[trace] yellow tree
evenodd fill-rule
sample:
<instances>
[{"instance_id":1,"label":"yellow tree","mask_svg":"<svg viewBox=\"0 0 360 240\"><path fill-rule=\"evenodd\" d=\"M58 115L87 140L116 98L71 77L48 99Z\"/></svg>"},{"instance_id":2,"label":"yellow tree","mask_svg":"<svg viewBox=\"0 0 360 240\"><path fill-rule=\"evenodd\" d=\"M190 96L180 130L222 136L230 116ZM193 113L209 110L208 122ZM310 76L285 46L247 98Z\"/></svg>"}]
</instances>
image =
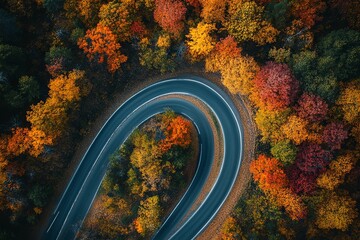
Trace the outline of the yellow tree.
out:
<instances>
[{"instance_id":1,"label":"yellow tree","mask_svg":"<svg viewBox=\"0 0 360 240\"><path fill-rule=\"evenodd\" d=\"M231 1L229 11L229 17L225 25L230 34L230 35L234 36L237 41L240 42L251 40L259 44L259 45L263 45L267 43L274 43L279 32L269 22L265 21L264 16L264 7L259 5L253 1Z\"/></svg>"},{"instance_id":2,"label":"yellow tree","mask_svg":"<svg viewBox=\"0 0 360 240\"><path fill-rule=\"evenodd\" d=\"M86 34L83 38L79 39L78 44L81 49L86 53L86 55L91 61L94 60L99 63L107 62L107 67L109 72L112 73L119 69L121 64L127 61L127 57L120 52L121 45L117 42L116 35L111 31L109 27L104 26L103 24L99 23L94 29L88 30Z\"/></svg>"},{"instance_id":3,"label":"yellow tree","mask_svg":"<svg viewBox=\"0 0 360 240\"><path fill-rule=\"evenodd\" d=\"M208 55L213 49L215 45L215 41L214 39L210 34L212 31L216 29L214 24L210 24L202 22L201 22L194 28L190 28L189 33L186 37L189 39L186 42L192 60L197 61L202 59Z\"/></svg>"},{"instance_id":4,"label":"yellow tree","mask_svg":"<svg viewBox=\"0 0 360 240\"><path fill-rule=\"evenodd\" d=\"M328 170L320 175L317 179L317 184L324 189L333 190L338 187L338 186L344 182L345 176L347 174L351 171L356 163L357 159L358 156L354 155L354 154L350 152L344 155L341 155L331 162Z\"/></svg>"},{"instance_id":5,"label":"yellow tree","mask_svg":"<svg viewBox=\"0 0 360 240\"><path fill-rule=\"evenodd\" d=\"M224 223L221 230L221 239L224 240L235 240L240 238L243 237L242 234L241 230L239 226L236 221L236 219L232 217L228 217Z\"/></svg>"},{"instance_id":6,"label":"yellow tree","mask_svg":"<svg viewBox=\"0 0 360 240\"><path fill-rule=\"evenodd\" d=\"M59 76L54 79L51 80L49 84L49 97L52 98L59 99L59 105L61 101L62 102L70 102L79 101L81 96L81 92L77 82L84 78L86 72L78 70L74 70L66 74L64 74Z\"/></svg>"},{"instance_id":7,"label":"yellow tree","mask_svg":"<svg viewBox=\"0 0 360 240\"><path fill-rule=\"evenodd\" d=\"M281 111L271 111L264 109L259 109L255 117L255 121L260 132L262 137L261 141L265 142L268 141L275 143L285 139L285 135L282 131L278 131L285 122L286 122L288 117L290 113L290 110L288 109Z\"/></svg>"},{"instance_id":8,"label":"yellow tree","mask_svg":"<svg viewBox=\"0 0 360 240\"><path fill-rule=\"evenodd\" d=\"M131 35L130 29L132 22L130 18L130 14L128 8L125 4L119 3L116 1L112 1L108 3L103 5L102 5L99 12L100 22L102 25L108 27L117 37L118 41L125 41L130 39Z\"/></svg>"},{"instance_id":9,"label":"yellow tree","mask_svg":"<svg viewBox=\"0 0 360 240\"><path fill-rule=\"evenodd\" d=\"M359 122L360 116L360 79L351 82L344 86L338 99L336 103L341 109L344 115L344 119L350 123L355 123L356 121Z\"/></svg>"},{"instance_id":10,"label":"yellow tree","mask_svg":"<svg viewBox=\"0 0 360 240\"><path fill-rule=\"evenodd\" d=\"M222 22L225 20L226 0L201 0L200 2L202 6L201 16L204 20L204 21L208 23L215 22Z\"/></svg>"},{"instance_id":11,"label":"yellow tree","mask_svg":"<svg viewBox=\"0 0 360 240\"><path fill-rule=\"evenodd\" d=\"M38 129L34 127L32 127L28 134L30 139L31 139L31 147L29 150L29 154L32 156L37 157L43 152L46 145L52 145L53 143L53 141L52 136L46 135L43 131Z\"/></svg>"},{"instance_id":12,"label":"yellow tree","mask_svg":"<svg viewBox=\"0 0 360 240\"><path fill-rule=\"evenodd\" d=\"M252 57L246 56L240 56L234 59L230 59L229 63L226 67L222 69L221 73L222 79L223 84L229 89L229 91L235 94L238 93L245 95L247 95L251 92L253 85L252 81L256 75L260 68L256 62Z\"/></svg>"},{"instance_id":13,"label":"yellow tree","mask_svg":"<svg viewBox=\"0 0 360 240\"><path fill-rule=\"evenodd\" d=\"M18 156L23 153L24 153L29 150L30 146L31 146L31 142L28 136L29 130L28 128L22 128L18 127L14 129L12 129L12 134L8 141L7 151L12 154L16 156Z\"/></svg>"},{"instance_id":14,"label":"yellow tree","mask_svg":"<svg viewBox=\"0 0 360 240\"><path fill-rule=\"evenodd\" d=\"M321 229L336 229L344 231L348 229L349 226L357 216L356 201L354 200L346 193L340 195L334 192L326 193L324 197L323 195L323 200L318 204L316 214L316 219L315 224Z\"/></svg>"},{"instance_id":15,"label":"yellow tree","mask_svg":"<svg viewBox=\"0 0 360 240\"><path fill-rule=\"evenodd\" d=\"M160 217L161 209L159 203L159 197L157 196L152 196L143 201L140 202L140 206L138 212L138 216L135 220L134 223L136 231L143 236L149 235L149 234L154 232L160 225L161 221L160 222Z\"/></svg>"},{"instance_id":16,"label":"yellow tree","mask_svg":"<svg viewBox=\"0 0 360 240\"><path fill-rule=\"evenodd\" d=\"M226 68L230 61L231 60L235 59L240 56L242 49L237 46L237 42L235 40L232 36L227 36L226 38L222 39L218 42L216 43L215 47L207 57L206 56L205 67L206 71L212 72L221 71Z\"/></svg>"},{"instance_id":17,"label":"yellow tree","mask_svg":"<svg viewBox=\"0 0 360 240\"><path fill-rule=\"evenodd\" d=\"M294 143L298 145L309 138L309 134L307 128L308 122L305 120L295 115L293 115L289 117L287 122L281 127L281 131L284 133L287 138L288 139L292 140Z\"/></svg>"},{"instance_id":18,"label":"yellow tree","mask_svg":"<svg viewBox=\"0 0 360 240\"><path fill-rule=\"evenodd\" d=\"M89 27L91 27L95 25L98 21L98 12L101 5L101 0L79 0L78 3L78 10L81 17L84 23Z\"/></svg>"}]
</instances>

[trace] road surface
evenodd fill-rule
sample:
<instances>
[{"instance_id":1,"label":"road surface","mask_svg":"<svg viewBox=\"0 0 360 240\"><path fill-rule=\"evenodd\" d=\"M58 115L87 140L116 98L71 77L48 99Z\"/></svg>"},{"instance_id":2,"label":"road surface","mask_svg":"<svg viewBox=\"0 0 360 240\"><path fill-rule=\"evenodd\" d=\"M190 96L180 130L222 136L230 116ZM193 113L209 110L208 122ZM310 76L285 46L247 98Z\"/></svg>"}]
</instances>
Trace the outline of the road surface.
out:
<instances>
[{"instance_id":1,"label":"road surface","mask_svg":"<svg viewBox=\"0 0 360 240\"><path fill-rule=\"evenodd\" d=\"M200 145L199 163L193 180L182 198L175 208L156 233L153 239L192 239L199 235L211 221L219 210L229 194L238 174L241 162L243 145L242 128L240 117L229 96L213 83L197 77L189 76L166 80L150 85L134 95L119 107L107 121L94 139L77 168L50 219L42 238L47 240L58 239L74 239L76 234L88 212L104 177L109 160L109 156L116 150L139 125L151 117L169 108L186 116L193 121L197 128L199 136ZM219 143L214 142L213 133L205 115L193 104L183 99L171 97L175 94L190 95L204 102L213 112L221 129L224 141L224 158L218 178L203 202L198 206L192 207L209 175L214 154L214 145ZM170 96L166 98L159 98L163 96ZM192 213L188 211L194 209Z\"/></svg>"}]
</instances>

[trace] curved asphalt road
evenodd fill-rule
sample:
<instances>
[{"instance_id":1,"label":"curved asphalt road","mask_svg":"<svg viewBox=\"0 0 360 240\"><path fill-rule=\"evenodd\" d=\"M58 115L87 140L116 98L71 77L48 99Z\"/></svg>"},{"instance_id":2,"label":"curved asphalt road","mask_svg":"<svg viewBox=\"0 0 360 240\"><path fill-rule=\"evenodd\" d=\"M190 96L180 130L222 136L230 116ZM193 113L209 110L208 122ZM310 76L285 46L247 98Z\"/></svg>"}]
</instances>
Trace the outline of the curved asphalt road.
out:
<instances>
[{"instance_id":1,"label":"curved asphalt road","mask_svg":"<svg viewBox=\"0 0 360 240\"><path fill-rule=\"evenodd\" d=\"M130 98L114 112L99 132L88 149L66 189L50 219L47 227L43 235L43 239L74 239L77 231L81 225L96 195L107 168L109 157L126 139L136 127L149 118L169 107L191 119L197 127L201 147L199 163L195 176L186 193L155 235L153 239L193 239L207 226L216 214L228 196L238 174L242 156L242 126L236 108L229 97L217 86L206 80L191 76L167 80L150 85ZM218 179L203 202L193 213L187 214L207 179L213 159L214 144L214 140L211 129L204 114L189 102L178 98L156 99L160 96L170 95L175 93L191 95L206 103L214 112L222 130L224 141L224 159ZM189 216L185 220L184 215Z\"/></svg>"}]
</instances>

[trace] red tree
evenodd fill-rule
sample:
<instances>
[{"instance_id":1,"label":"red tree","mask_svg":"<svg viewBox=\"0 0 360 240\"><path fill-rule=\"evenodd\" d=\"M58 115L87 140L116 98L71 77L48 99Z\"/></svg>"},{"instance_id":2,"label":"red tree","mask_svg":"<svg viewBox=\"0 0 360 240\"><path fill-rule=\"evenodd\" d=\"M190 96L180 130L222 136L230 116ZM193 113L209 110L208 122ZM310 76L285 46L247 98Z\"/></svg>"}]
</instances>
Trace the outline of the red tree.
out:
<instances>
[{"instance_id":1,"label":"red tree","mask_svg":"<svg viewBox=\"0 0 360 240\"><path fill-rule=\"evenodd\" d=\"M297 155L296 164L298 168L304 172L316 174L318 174L328 165L330 160L332 156L330 152L325 150L321 148L321 146L315 143L309 142L304 142L300 147L299 153Z\"/></svg>"},{"instance_id":2,"label":"red tree","mask_svg":"<svg viewBox=\"0 0 360 240\"><path fill-rule=\"evenodd\" d=\"M325 126L323 133L323 137L322 138L324 143L328 144L331 150L339 150L341 147L341 145L348 136L348 134L347 130L344 129L344 125L341 123L334 123L334 122Z\"/></svg>"},{"instance_id":3,"label":"red tree","mask_svg":"<svg viewBox=\"0 0 360 240\"><path fill-rule=\"evenodd\" d=\"M287 170L287 177L288 175L290 189L297 194L303 193L307 194L312 192L316 189L317 185L316 184L316 180L317 176L313 173L309 173L301 171L296 165L294 165Z\"/></svg>"},{"instance_id":4,"label":"red tree","mask_svg":"<svg viewBox=\"0 0 360 240\"><path fill-rule=\"evenodd\" d=\"M312 94L306 93L304 93L300 98L298 101L298 106L295 108L298 114L298 116L311 122L320 121L324 120L327 114L328 110L328 106L326 102L324 101L318 96Z\"/></svg>"},{"instance_id":5,"label":"red tree","mask_svg":"<svg viewBox=\"0 0 360 240\"><path fill-rule=\"evenodd\" d=\"M254 83L256 88L259 93L260 101L270 110L274 110L283 109L289 106L294 100L298 92L299 88L299 84L292 74L289 68L286 64L281 64L272 62L268 62L258 73L254 79Z\"/></svg>"},{"instance_id":6,"label":"red tree","mask_svg":"<svg viewBox=\"0 0 360 240\"><path fill-rule=\"evenodd\" d=\"M130 29L131 35L134 36L140 37L140 38L145 36L147 34L147 30L143 22L141 21L134 21L131 26Z\"/></svg>"},{"instance_id":7,"label":"red tree","mask_svg":"<svg viewBox=\"0 0 360 240\"><path fill-rule=\"evenodd\" d=\"M184 27L183 20L185 20L186 7L185 6L181 1L175 0L155 0L155 5L154 18L155 20L164 30L174 34L175 36L179 36L183 30Z\"/></svg>"},{"instance_id":8,"label":"red tree","mask_svg":"<svg viewBox=\"0 0 360 240\"><path fill-rule=\"evenodd\" d=\"M296 0L292 5L292 14L303 22L306 27L310 28L315 25L315 21L320 21L322 18L320 14L325 10L326 6L326 4L324 0Z\"/></svg>"}]
</instances>

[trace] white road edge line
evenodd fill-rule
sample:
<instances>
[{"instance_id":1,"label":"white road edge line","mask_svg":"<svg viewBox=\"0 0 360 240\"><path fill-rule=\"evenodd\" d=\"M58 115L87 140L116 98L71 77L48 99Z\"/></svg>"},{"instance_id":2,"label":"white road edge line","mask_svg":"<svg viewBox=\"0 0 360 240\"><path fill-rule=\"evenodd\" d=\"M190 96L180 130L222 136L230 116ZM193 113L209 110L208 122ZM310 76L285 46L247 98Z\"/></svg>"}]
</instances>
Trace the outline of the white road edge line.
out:
<instances>
[{"instance_id":1,"label":"white road edge line","mask_svg":"<svg viewBox=\"0 0 360 240\"><path fill-rule=\"evenodd\" d=\"M189 218L170 238L171 239L188 223L199 210L207 200L214 188L216 186L219 179L220 174L222 171L224 165L224 161L223 160L221 167L220 172L216 180L211 189L204 200L201 204L197 209ZM243 141L241 127L235 114L230 106L226 100L219 93L209 86L201 82L197 81L198 82L206 87L210 89L218 95L224 102L228 107L232 114L237 124L237 129L239 133L241 144ZM234 178L232 182L231 187L227 193L226 196L209 220L207 222L194 237L193 239L195 239L208 225L212 220L218 212L223 205L231 191L236 180L236 178ZM241 146L240 156L239 163L237 167L236 176L237 176L239 172L242 159L243 151L243 147ZM225 142L226 139L224 137L224 158L226 153ZM197 80L187 79L191 81L195 81ZM220 124L222 127L221 123Z\"/></svg>"},{"instance_id":2,"label":"white road edge line","mask_svg":"<svg viewBox=\"0 0 360 240\"><path fill-rule=\"evenodd\" d=\"M177 79L169 79L160 81L150 85L146 87L139 91L129 98L115 110L112 114L103 125L94 138L92 142L85 153L70 181L65 190L54 212L56 212L63 199L77 172L90 149L100 133L107 124L123 105L134 98L138 95L144 91L157 85L162 84L165 82L171 82L181 80L185 80L193 82L198 83L208 88L220 97L226 104L229 108L233 115L238 126L238 130L240 134L241 141L242 143L242 137L239 123L233 111L225 99L215 90L211 87L198 80L192 79L182 78ZM81 188L69 211L65 220L56 239L58 239L70 213L84 185L92 169L98 160L98 159L101 154L114 133L109 137L109 138L97 158L83 183ZM216 181L211 190L203 202L198 208L192 215L175 234L182 229L182 228L196 213L207 199L214 187L218 181L217 177ZM153 98L142 104L133 111L132 114L136 111L141 107L149 102L162 96L176 94L179 92L168 92L170 93L163 94ZM230 191L228 191L226 197L220 206L211 218L196 236L206 227L216 214L223 204L229 195ZM125 118L118 126L114 132L115 132L122 123L127 120L127 119L131 114ZM206 102L198 97L191 94L185 93L185 95L190 95L199 99L206 103ZM218 121L218 117L211 107L207 104L215 115ZM237 175L240 168L240 164L239 163L237 170ZM224 142L225 144L224 132L222 131ZM236 179L234 179L231 188L232 188ZM220 170L221 173L223 167L223 163ZM224 149L224 157L225 155L225 147ZM242 149L241 147L241 157L242 155ZM101 184L97 187L99 188Z\"/></svg>"},{"instance_id":3,"label":"white road edge line","mask_svg":"<svg viewBox=\"0 0 360 240\"><path fill-rule=\"evenodd\" d=\"M50 232L49 231L57 218L60 212L57 212L57 213L53 220L51 224L47 230L46 232Z\"/></svg>"}]
</instances>

